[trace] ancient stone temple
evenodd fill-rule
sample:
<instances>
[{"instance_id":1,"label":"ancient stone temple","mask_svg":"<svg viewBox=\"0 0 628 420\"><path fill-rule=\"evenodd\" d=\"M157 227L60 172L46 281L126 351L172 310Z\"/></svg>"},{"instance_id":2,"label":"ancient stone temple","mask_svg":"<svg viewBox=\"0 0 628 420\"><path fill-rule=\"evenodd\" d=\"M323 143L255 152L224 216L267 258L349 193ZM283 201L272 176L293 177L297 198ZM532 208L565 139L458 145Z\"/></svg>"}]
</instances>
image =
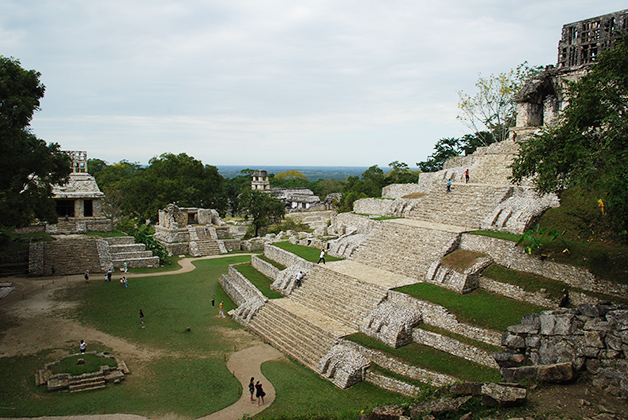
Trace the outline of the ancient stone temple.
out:
<instances>
[{"instance_id":1,"label":"ancient stone temple","mask_svg":"<svg viewBox=\"0 0 628 420\"><path fill-rule=\"evenodd\" d=\"M58 225L46 225L46 231L53 234L62 233L81 233L91 231L112 231L112 221L102 215L102 202L105 196L100 190L93 176L87 172L87 151L70 151L66 153L72 157L72 172L66 185L53 185L53 198L56 202L57 211L59 218Z\"/></svg>"},{"instance_id":2,"label":"ancient stone temple","mask_svg":"<svg viewBox=\"0 0 628 420\"><path fill-rule=\"evenodd\" d=\"M174 204L170 204L164 209L159 211L159 222L155 227L155 233L154 238L164 246L170 255L189 254L193 256L210 255L216 255L228 252L224 240L234 238L229 226L222 222L216 210L210 209L178 207Z\"/></svg>"},{"instance_id":3,"label":"ancient stone temple","mask_svg":"<svg viewBox=\"0 0 628 420\"><path fill-rule=\"evenodd\" d=\"M558 45L558 57L556 66L548 65L543 72L528 81L521 91L516 99L517 105L517 117L516 128L511 130L518 135L537 131L542 125L552 125L556 120L559 114L566 106L568 99L565 95L565 89L568 81L576 81L586 74L598 55L602 52L611 49L615 44L628 29L628 9L617 12L564 25L562 31L562 37Z\"/></svg>"},{"instance_id":4,"label":"ancient stone temple","mask_svg":"<svg viewBox=\"0 0 628 420\"><path fill-rule=\"evenodd\" d=\"M270 189L270 183L267 171L263 170L255 170L252 177L252 190L269 191Z\"/></svg>"}]
</instances>

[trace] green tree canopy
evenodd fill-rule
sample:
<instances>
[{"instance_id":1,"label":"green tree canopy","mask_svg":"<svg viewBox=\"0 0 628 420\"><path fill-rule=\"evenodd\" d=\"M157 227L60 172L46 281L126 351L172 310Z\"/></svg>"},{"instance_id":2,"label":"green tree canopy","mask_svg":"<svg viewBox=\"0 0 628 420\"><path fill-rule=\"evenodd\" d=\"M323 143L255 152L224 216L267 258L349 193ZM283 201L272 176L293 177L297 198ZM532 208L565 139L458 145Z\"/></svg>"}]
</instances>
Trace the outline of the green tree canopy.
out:
<instances>
[{"instance_id":1,"label":"green tree canopy","mask_svg":"<svg viewBox=\"0 0 628 420\"><path fill-rule=\"evenodd\" d=\"M628 227L628 134L628 35L613 49L602 53L587 75L568 86L569 103L557 125L544 129L542 133L522 143L520 152L513 164L513 180L518 183L531 176L539 193L555 192L559 193L571 186L579 186L599 193L618 232L625 232Z\"/></svg>"},{"instance_id":2,"label":"green tree canopy","mask_svg":"<svg viewBox=\"0 0 628 420\"><path fill-rule=\"evenodd\" d=\"M422 162L418 162L417 165L422 172L434 172L442 170L446 161L455 156L468 155L472 154L478 147L488 145L495 142L495 138L487 130L473 134L468 134L460 138L442 138L435 145L433 154L429 156L427 160Z\"/></svg>"},{"instance_id":3,"label":"green tree canopy","mask_svg":"<svg viewBox=\"0 0 628 420\"><path fill-rule=\"evenodd\" d=\"M39 109L40 101L44 94L45 87L40 81L40 73L33 70L26 70L21 67L19 60L0 56L0 148L2 152L0 156L0 227L7 228L26 226L36 218L47 222L56 223L57 217L55 204L51 197L52 193L52 185L65 183L71 171L71 158L55 143L47 144L32 133L29 125L35 111Z\"/></svg>"},{"instance_id":4,"label":"green tree canopy","mask_svg":"<svg viewBox=\"0 0 628 420\"><path fill-rule=\"evenodd\" d=\"M476 94L472 96L459 90L459 101L458 105L460 112L457 118L475 132L480 140L488 140L487 136L478 136L483 131L488 131L493 139L484 145L505 140L508 135L508 129L516 124L516 112L514 100L516 96L528 79L539 72L539 67L531 68L525 62L508 72L486 77L480 76L475 85L477 89Z\"/></svg>"},{"instance_id":5,"label":"green tree canopy","mask_svg":"<svg viewBox=\"0 0 628 420\"><path fill-rule=\"evenodd\" d=\"M249 189L242 194L241 198L243 210L245 208L246 215L252 217L253 236L257 237L263 229L274 223L279 223L283 218L285 214L285 207L284 203L267 193L262 192Z\"/></svg>"}]
</instances>

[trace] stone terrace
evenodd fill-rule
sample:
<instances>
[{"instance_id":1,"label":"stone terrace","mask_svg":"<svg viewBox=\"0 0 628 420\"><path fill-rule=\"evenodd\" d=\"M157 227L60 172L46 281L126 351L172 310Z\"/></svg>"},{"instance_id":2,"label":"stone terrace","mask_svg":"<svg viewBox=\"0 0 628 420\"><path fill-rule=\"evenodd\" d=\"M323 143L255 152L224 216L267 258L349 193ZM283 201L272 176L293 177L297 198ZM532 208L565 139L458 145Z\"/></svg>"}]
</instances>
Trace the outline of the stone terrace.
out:
<instances>
[{"instance_id":1,"label":"stone terrace","mask_svg":"<svg viewBox=\"0 0 628 420\"><path fill-rule=\"evenodd\" d=\"M316 372L319 363L322 358L338 341L340 337L354 333L355 331L320 313L288 299L274 299L263 305L251 320L248 326L251 330L262 336L274 346Z\"/></svg>"},{"instance_id":2,"label":"stone terrace","mask_svg":"<svg viewBox=\"0 0 628 420\"><path fill-rule=\"evenodd\" d=\"M452 185L450 193L446 191L444 182L441 188L435 188L427 195L415 203L412 209L407 213L406 217L434 223L451 224L472 229L479 229L482 221L491 214L498 204L508 198L513 193L513 187L496 187L487 185L456 183Z\"/></svg>"},{"instance_id":3,"label":"stone terrace","mask_svg":"<svg viewBox=\"0 0 628 420\"><path fill-rule=\"evenodd\" d=\"M415 226L394 220L387 220L378 224L354 253L352 260L367 265L380 268L398 274L416 279L423 279L430 265L456 247L459 239L459 233L449 231L432 229L425 227Z\"/></svg>"},{"instance_id":4,"label":"stone terrace","mask_svg":"<svg viewBox=\"0 0 628 420\"><path fill-rule=\"evenodd\" d=\"M307 307L331 317L341 323L357 330L362 319L378 304L387 297L387 289L354 278L316 265L305 277L300 288L295 288L290 295L290 299Z\"/></svg>"}]
</instances>

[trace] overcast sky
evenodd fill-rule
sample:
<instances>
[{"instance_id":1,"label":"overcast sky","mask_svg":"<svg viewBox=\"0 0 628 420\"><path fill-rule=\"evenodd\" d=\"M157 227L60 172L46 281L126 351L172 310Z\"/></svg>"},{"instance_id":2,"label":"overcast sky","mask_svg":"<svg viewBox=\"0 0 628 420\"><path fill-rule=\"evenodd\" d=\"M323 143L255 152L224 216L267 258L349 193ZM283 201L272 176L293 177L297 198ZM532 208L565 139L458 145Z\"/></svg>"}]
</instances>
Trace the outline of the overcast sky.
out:
<instances>
[{"instance_id":1,"label":"overcast sky","mask_svg":"<svg viewBox=\"0 0 628 420\"><path fill-rule=\"evenodd\" d=\"M507 71L526 60L532 65L555 64L562 25L627 8L625 0L354 0L318 1L245 0L0 0L0 55L17 57L25 68L38 70L47 89L40 110L31 122L34 133L48 142L57 142L66 150L86 150L90 158L100 158L110 163L126 159L143 163L163 153L186 153L210 165L296 165L385 166L396 159L411 166L427 158L438 138L462 136L470 131L456 119L459 89L473 95L479 72L484 76Z\"/></svg>"}]
</instances>

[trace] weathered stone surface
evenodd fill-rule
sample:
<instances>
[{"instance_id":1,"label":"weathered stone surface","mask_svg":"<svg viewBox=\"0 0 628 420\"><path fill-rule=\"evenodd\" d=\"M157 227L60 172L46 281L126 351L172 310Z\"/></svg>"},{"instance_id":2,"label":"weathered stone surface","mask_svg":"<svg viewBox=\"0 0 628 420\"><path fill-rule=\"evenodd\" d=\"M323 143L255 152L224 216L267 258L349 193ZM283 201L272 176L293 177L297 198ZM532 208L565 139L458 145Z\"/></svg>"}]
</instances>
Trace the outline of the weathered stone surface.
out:
<instances>
[{"instance_id":1,"label":"weathered stone surface","mask_svg":"<svg viewBox=\"0 0 628 420\"><path fill-rule=\"evenodd\" d=\"M604 347L604 343L602 339L602 334L598 331L585 331L584 338L584 343L586 347L602 348Z\"/></svg>"},{"instance_id":2,"label":"weathered stone surface","mask_svg":"<svg viewBox=\"0 0 628 420\"><path fill-rule=\"evenodd\" d=\"M369 417L370 420L396 420L403 416L405 411L403 407L398 405L390 405L388 406L382 406L373 408L372 414Z\"/></svg>"},{"instance_id":3,"label":"weathered stone surface","mask_svg":"<svg viewBox=\"0 0 628 420\"><path fill-rule=\"evenodd\" d=\"M525 380L529 380L543 382L557 383L566 382L572 380L574 376L574 370L571 363L559 363L561 364L544 365L526 366L501 369L502 376L505 381L517 383Z\"/></svg>"},{"instance_id":4,"label":"weathered stone surface","mask_svg":"<svg viewBox=\"0 0 628 420\"><path fill-rule=\"evenodd\" d=\"M606 318L613 328L619 331L628 330L628 310L614 310L616 311L611 311L606 314Z\"/></svg>"},{"instance_id":5,"label":"weathered stone surface","mask_svg":"<svg viewBox=\"0 0 628 420\"><path fill-rule=\"evenodd\" d=\"M494 383L484 384L482 388L482 400L483 404L491 407L500 406L508 407L511 406L524 405L527 399L527 391L523 388L507 386Z\"/></svg>"},{"instance_id":6,"label":"weathered stone surface","mask_svg":"<svg viewBox=\"0 0 628 420\"><path fill-rule=\"evenodd\" d=\"M453 384L450 388L449 393L457 395L481 395L481 390L484 383L480 382L458 382Z\"/></svg>"},{"instance_id":7,"label":"weathered stone surface","mask_svg":"<svg viewBox=\"0 0 628 420\"><path fill-rule=\"evenodd\" d=\"M506 351L498 352L493 353L493 356L500 367L504 368L511 367L519 366L523 363L525 359L525 355L523 354Z\"/></svg>"},{"instance_id":8,"label":"weathered stone surface","mask_svg":"<svg viewBox=\"0 0 628 420\"><path fill-rule=\"evenodd\" d=\"M508 332L504 332L502 336L502 346L515 349L520 349L525 348L525 339L522 337Z\"/></svg>"},{"instance_id":9,"label":"weathered stone surface","mask_svg":"<svg viewBox=\"0 0 628 420\"><path fill-rule=\"evenodd\" d=\"M574 322L575 318L573 314L565 313L551 313L545 312L540 315L541 328L540 331L541 335L565 335L574 334L576 326Z\"/></svg>"},{"instance_id":10,"label":"weathered stone surface","mask_svg":"<svg viewBox=\"0 0 628 420\"><path fill-rule=\"evenodd\" d=\"M459 410L462 405L469 401L473 397L469 396L454 398L442 398L437 400L424 402L411 405L409 409L410 415L412 419L419 419L423 418L423 415L429 413L437 413L455 411Z\"/></svg>"},{"instance_id":11,"label":"weathered stone surface","mask_svg":"<svg viewBox=\"0 0 628 420\"><path fill-rule=\"evenodd\" d=\"M513 334L534 334L538 333L539 329L534 325L526 324L518 324L520 325L509 326L507 330L509 332Z\"/></svg>"}]
</instances>

